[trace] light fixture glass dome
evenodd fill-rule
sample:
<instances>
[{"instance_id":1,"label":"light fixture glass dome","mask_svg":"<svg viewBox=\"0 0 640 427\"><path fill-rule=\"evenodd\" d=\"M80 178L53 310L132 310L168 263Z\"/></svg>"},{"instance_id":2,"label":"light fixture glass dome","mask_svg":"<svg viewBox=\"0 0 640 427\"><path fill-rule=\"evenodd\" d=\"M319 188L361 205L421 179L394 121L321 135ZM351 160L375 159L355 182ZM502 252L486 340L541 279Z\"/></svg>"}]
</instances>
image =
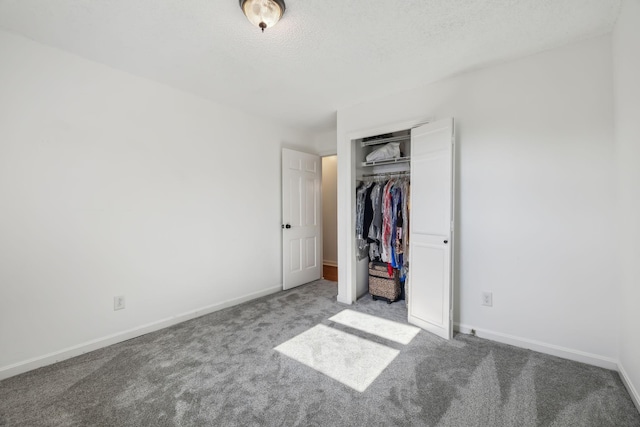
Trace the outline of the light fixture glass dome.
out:
<instances>
[{"instance_id":1,"label":"light fixture glass dome","mask_svg":"<svg viewBox=\"0 0 640 427\"><path fill-rule=\"evenodd\" d=\"M270 28L278 22L284 13L285 9L284 0L240 0L240 5L245 15L250 22L263 30L266 28Z\"/></svg>"}]
</instances>

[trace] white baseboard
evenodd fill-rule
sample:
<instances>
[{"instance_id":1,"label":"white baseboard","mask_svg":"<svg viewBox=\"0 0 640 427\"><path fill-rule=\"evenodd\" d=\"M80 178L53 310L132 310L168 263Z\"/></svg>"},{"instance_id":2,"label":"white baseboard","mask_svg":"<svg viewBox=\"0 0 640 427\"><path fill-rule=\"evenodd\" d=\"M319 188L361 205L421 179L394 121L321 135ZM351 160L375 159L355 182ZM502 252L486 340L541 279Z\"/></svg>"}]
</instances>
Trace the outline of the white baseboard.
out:
<instances>
[{"instance_id":1,"label":"white baseboard","mask_svg":"<svg viewBox=\"0 0 640 427\"><path fill-rule=\"evenodd\" d=\"M520 347L555 356L617 371L619 366L617 360L607 357L567 348L534 340L509 335L462 324L454 323L454 328L461 333L470 334L472 329L475 329L475 335L489 340Z\"/></svg>"},{"instance_id":2,"label":"white baseboard","mask_svg":"<svg viewBox=\"0 0 640 427\"><path fill-rule=\"evenodd\" d=\"M57 351L6 366L0 368L0 380L4 379L48 365L124 341L202 316L264 296L278 292L282 290L282 284L267 289L236 298L203 307L127 330L96 339Z\"/></svg>"},{"instance_id":3,"label":"white baseboard","mask_svg":"<svg viewBox=\"0 0 640 427\"><path fill-rule=\"evenodd\" d=\"M323 260L323 265L334 267L338 268L338 265L336 261L331 261Z\"/></svg>"},{"instance_id":4,"label":"white baseboard","mask_svg":"<svg viewBox=\"0 0 640 427\"><path fill-rule=\"evenodd\" d=\"M622 381L630 395L632 400L634 403L639 413L640 411L640 395L625 370L622 364L618 362L618 371L622 380Z\"/></svg>"}]
</instances>

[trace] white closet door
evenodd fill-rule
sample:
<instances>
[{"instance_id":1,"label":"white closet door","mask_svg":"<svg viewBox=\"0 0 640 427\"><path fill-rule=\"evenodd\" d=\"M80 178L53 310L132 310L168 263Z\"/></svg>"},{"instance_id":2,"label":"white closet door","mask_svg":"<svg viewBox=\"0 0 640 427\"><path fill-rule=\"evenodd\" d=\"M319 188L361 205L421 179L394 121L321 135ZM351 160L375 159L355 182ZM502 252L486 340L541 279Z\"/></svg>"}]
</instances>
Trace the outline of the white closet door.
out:
<instances>
[{"instance_id":1,"label":"white closet door","mask_svg":"<svg viewBox=\"0 0 640 427\"><path fill-rule=\"evenodd\" d=\"M446 339L452 339L452 250L454 171L454 146L453 119L444 119L412 129L411 139L411 172L409 261L408 318L409 322Z\"/></svg>"},{"instance_id":2,"label":"white closet door","mask_svg":"<svg viewBox=\"0 0 640 427\"><path fill-rule=\"evenodd\" d=\"M282 234L283 238L283 289L289 289L320 278L322 274L322 235L321 180L322 169L319 156L309 154L288 149L282 149L282 192L283 214Z\"/></svg>"}]
</instances>

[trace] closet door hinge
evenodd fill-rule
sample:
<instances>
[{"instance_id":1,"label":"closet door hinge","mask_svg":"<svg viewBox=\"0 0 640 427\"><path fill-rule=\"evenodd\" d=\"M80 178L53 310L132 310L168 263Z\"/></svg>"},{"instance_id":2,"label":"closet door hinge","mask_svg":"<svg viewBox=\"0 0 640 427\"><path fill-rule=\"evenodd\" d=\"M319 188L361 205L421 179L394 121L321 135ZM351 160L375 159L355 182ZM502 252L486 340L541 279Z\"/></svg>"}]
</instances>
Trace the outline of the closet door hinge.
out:
<instances>
[{"instance_id":1,"label":"closet door hinge","mask_svg":"<svg viewBox=\"0 0 640 427\"><path fill-rule=\"evenodd\" d=\"M450 227L450 231L454 231L454 221L451 221Z\"/></svg>"}]
</instances>

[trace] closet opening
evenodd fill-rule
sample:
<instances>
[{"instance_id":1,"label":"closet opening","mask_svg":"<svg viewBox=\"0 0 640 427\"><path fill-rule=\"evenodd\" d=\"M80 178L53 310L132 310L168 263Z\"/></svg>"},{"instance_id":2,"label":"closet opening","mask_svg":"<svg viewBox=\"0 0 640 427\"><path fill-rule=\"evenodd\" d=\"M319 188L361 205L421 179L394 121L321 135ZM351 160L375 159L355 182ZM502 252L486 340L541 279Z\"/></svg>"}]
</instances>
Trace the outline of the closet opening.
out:
<instances>
[{"instance_id":1,"label":"closet opening","mask_svg":"<svg viewBox=\"0 0 640 427\"><path fill-rule=\"evenodd\" d=\"M357 268L356 274L358 298L367 297L382 303L401 305L406 308L409 261L408 254L409 250L408 243L409 232L411 132L407 129L352 140L355 150L356 191L355 210L355 244Z\"/></svg>"}]
</instances>

